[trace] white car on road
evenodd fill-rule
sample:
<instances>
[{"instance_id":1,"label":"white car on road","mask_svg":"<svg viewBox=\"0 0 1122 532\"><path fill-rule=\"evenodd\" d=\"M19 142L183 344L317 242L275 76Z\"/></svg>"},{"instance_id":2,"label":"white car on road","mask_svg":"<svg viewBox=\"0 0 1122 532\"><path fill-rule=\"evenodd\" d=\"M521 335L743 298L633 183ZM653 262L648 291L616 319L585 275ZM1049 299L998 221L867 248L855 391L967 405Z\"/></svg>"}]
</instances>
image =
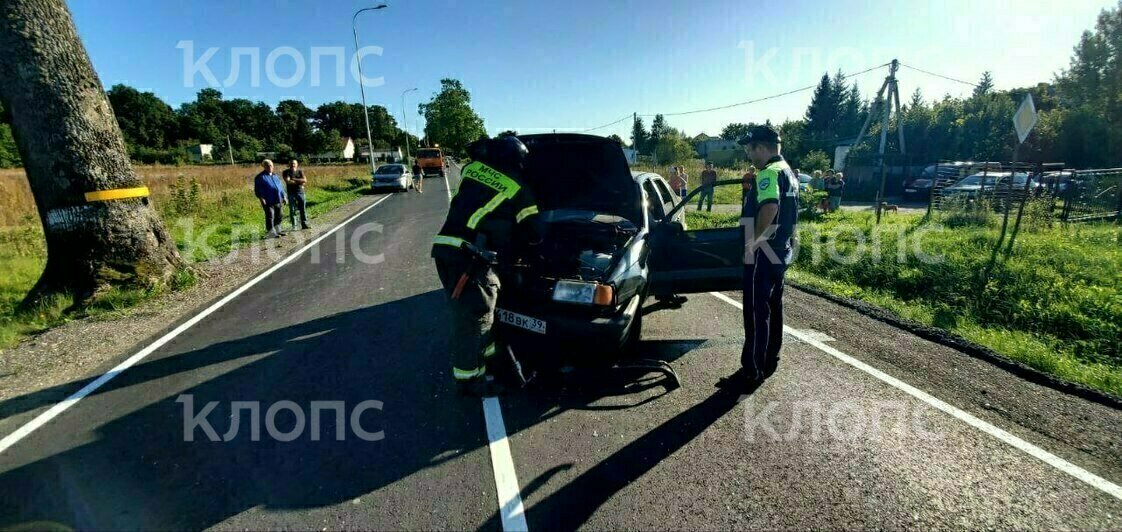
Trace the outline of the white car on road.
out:
<instances>
[{"instance_id":1,"label":"white car on road","mask_svg":"<svg viewBox=\"0 0 1122 532\"><path fill-rule=\"evenodd\" d=\"M405 191L412 187L413 175L410 169L402 164L386 164L378 167L372 177L371 186L375 189L390 187Z\"/></svg>"}]
</instances>

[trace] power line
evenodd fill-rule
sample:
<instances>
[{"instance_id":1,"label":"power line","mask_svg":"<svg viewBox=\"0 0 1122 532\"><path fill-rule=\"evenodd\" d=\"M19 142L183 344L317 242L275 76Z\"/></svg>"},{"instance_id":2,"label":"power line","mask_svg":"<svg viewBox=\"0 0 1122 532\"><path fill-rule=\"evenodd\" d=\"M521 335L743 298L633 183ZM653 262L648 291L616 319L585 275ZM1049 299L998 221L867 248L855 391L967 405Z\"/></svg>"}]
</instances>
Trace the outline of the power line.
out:
<instances>
[{"instance_id":1,"label":"power line","mask_svg":"<svg viewBox=\"0 0 1122 532\"><path fill-rule=\"evenodd\" d=\"M965 81L929 71L901 63L898 63L902 66L919 72L925 74L951 81L975 87L979 86L976 84L971 82Z\"/></svg>"},{"instance_id":2,"label":"power line","mask_svg":"<svg viewBox=\"0 0 1122 532\"><path fill-rule=\"evenodd\" d=\"M619 119L607 124L587 129L582 130L582 132L588 132L608 127L617 124L634 116L633 114L629 114Z\"/></svg>"},{"instance_id":3,"label":"power line","mask_svg":"<svg viewBox=\"0 0 1122 532\"><path fill-rule=\"evenodd\" d=\"M687 111L671 113L661 113L663 117L680 116L722 110L765 101L797 93L814 89L819 85L816 82L815 84L774 95L732 104L717 107ZM891 63L885 63L859 72L843 76L841 79L847 79L858 76L887 66ZM657 116L651 114L638 115L646 117Z\"/></svg>"},{"instance_id":4,"label":"power line","mask_svg":"<svg viewBox=\"0 0 1122 532\"><path fill-rule=\"evenodd\" d=\"M675 116L679 116L723 110L765 101L817 88L818 84L816 84L773 95L751 100L716 107L671 113L662 113L663 117ZM631 118L636 115L629 114L619 119L606 124L582 130L582 132L589 132L612 126ZM843 80L862 75L887 66L891 63L886 63L858 72L842 76ZM636 116L645 117L652 117L656 114L644 114Z\"/></svg>"}]
</instances>

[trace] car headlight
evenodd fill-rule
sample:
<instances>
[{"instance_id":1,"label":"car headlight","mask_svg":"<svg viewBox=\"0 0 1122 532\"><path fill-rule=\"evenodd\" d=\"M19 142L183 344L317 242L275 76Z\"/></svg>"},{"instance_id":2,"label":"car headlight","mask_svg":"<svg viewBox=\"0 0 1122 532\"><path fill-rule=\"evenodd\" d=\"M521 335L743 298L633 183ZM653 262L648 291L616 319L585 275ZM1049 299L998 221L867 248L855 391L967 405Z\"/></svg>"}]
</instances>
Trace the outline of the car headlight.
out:
<instances>
[{"instance_id":1,"label":"car headlight","mask_svg":"<svg viewBox=\"0 0 1122 532\"><path fill-rule=\"evenodd\" d=\"M597 283L573 281L563 281L557 281L553 294L554 301L608 306L612 304L614 291L610 285L604 285Z\"/></svg>"}]
</instances>

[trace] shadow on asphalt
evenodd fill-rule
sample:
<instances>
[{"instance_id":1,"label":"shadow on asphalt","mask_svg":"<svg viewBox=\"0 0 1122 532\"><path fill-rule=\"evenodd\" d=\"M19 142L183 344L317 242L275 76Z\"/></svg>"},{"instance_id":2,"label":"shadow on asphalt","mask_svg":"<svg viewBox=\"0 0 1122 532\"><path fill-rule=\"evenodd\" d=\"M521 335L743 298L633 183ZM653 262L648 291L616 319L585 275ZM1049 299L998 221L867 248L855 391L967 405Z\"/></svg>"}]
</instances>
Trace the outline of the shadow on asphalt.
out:
<instances>
[{"instance_id":1,"label":"shadow on asphalt","mask_svg":"<svg viewBox=\"0 0 1122 532\"><path fill-rule=\"evenodd\" d=\"M595 512L618 492L656 467L660 463L700 435L714 423L734 409L740 397L738 392L718 389L712 396L662 424L595 465L542 500L527 509L527 521L530 529L547 529L574 530L584 525ZM529 479L523 492L523 499L535 491L535 486L544 485L548 478ZM545 475L552 476L559 471L552 470Z\"/></svg>"},{"instance_id":2,"label":"shadow on asphalt","mask_svg":"<svg viewBox=\"0 0 1122 532\"><path fill-rule=\"evenodd\" d=\"M328 506L355 499L487 445L479 401L459 401L452 390L447 367L445 337L439 334L400 334L416 323L431 322L434 312L443 313L444 296L439 290L142 363L109 382L97 395L196 370L246 357L260 357L181 392L193 395L195 413L212 400L220 404L207 418L220 436L230 427L233 401L260 401L262 426L268 406L287 399L301 406L310 423L310 401L344 401L348 415L362 400L383 400L383 410L370 410L362 415L362 427L369 432L385 430L383 441L362 441L347 426L344 442L335 439L335 417L329 409L322 414L321 441L311 441L308 432L291 443L275 441L261 428L261 441L250 441L248 412L241 412L241 429L232 441L209 442L202 430L194 430L195 442L185 442L183 405L174 401L179 393L155 396L148 405L143 395L118 401L122 415L98 427L92 441L0 474L0 529L28 522L54 522L78 529L198 529L214 525L251 508L294 510ZM65 424L93 404L84 401L5 453L34 454L36 437L69 436ZM480 478L460 488L478 496L494 489L488 470L462 460L469 474ZM418 501L398 500L399 492L377 500L380 507L415 508ZM454 492L425 512L455 512ZM296 418L287 411L276 417L278 430L293 428ZM42 397L62 397L83 385L83 381L46 393Z\"/></svg>"},{"instance_id":3,"label":"shadow on asphalt","mask_svg":"<svg viewBox=\"0 0 1122 532\"><path fill-rule=\"evenodd\" d=\"M606 502L618 492L656 467L661 462L686 445L735 408L741 396L739 392L717 389L713 395L633 441L527 509L528 528L571 530L582 526ZM594 411L619 410L637 407L659 399L669 393L662 378L648 375L636 379L634 374L602 372L582 379L577 373L561 381L551 381L523 396L517 396L507 400L506 425L512 435L571 410ZM704 344L706 339L642 341L637 357L673 362ZM521 491L524 501L558 474L572 468L573 464L564 464L553 468L532 479L526 479Z\"/></svg>"},{"instance_id":4,"label":"shadow on asphalt","mask_svg":"<svg viewBox=\"0 0 1122 532\"><path fill-rule=\"evenodd\" d=\"M448 375L445 334L401 334L419 323L440 323L445 307L441 290L432 292L143 362L115 378L74 408L11 449L12 458L36 454L35 439L70 434L67 422L81 423L82 408L121 408L119 416L97 427L93 440L0 474L0 529L30 523L56 523L77 529L196 529L214 526L251 509L295 511L332 506L362 497L376 501L370 516L389 520L369 522L366 526L402 526L395 516L418 506L419 486L440 486L440 496L424 498L426 512L434 516L463 514L463 503L494 491L490 469L462 455L487 446L479 402L456 397ZM627 445L527 511L533 527L574 528L585 522L606 500L696 437L735 406L737 396L720 392ZM195 442L184 441L184 406L175 400L182 394L192 394L196 413L213 400L219 405L206 417L220 437L230 428L234 401L259 401L262 419L268 406L287 400L302 406L309 428L311 401L343 401L348 413L363 400L383 400L383 410L369 410L361 419L365 431L386 431L382 441L365 442L347 428L344 441L335 440L335 417L327 410L321 418L320 441L311 441L307 433L291 442L275 441L261 428L261 441L250 441L248 412L242 411L240 432L230 441L210 442L202 430L194 430ZM660 379L603 374L576 382L542 386L522 396L507 423L513 434L569 410L611 410L631 408L662 397ZM60 401L90 381L84 380L0 403L0 412L8 416ZM639 356L673 362L701 345L704 340L642 341ZM572 465L559 465L524 484L524 493L533 493ZM185 379L208 379L178 393L159 388L163 379L170 388ZM296 420L287 412L276 417L278 430L289 430ZM500 529L497 512L482 524L484 529ZM116 390L132 395L101 397ZM219 364L242 365L227 370Z\"/></svg>"}]
</instances>

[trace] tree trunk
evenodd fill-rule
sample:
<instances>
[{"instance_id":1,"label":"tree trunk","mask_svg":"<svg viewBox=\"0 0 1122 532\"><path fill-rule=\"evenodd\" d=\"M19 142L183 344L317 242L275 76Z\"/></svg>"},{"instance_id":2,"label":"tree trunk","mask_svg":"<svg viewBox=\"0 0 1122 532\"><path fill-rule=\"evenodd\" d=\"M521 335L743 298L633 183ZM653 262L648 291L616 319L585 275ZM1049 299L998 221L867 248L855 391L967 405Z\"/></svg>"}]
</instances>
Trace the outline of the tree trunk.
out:
<instances>
[{"instance_id":1,"label":"tree trunk","mask_svg":"<svg viewBox=\"0 0 1122 532\"><path fill-rule=\"evenodd\" d=\"M36 304L45 294L71 292L80 305L112 286L151 287L165 283L182 262L168 232L146 198L86 202L85 193L143 186L131 165L117 121L101 83L78 36L70 14L63 0L0 0L0 98L11 114L12 127L36 203L46 238L48 257L45 271L23 304Z\"/></svg>"}]
</instances>

